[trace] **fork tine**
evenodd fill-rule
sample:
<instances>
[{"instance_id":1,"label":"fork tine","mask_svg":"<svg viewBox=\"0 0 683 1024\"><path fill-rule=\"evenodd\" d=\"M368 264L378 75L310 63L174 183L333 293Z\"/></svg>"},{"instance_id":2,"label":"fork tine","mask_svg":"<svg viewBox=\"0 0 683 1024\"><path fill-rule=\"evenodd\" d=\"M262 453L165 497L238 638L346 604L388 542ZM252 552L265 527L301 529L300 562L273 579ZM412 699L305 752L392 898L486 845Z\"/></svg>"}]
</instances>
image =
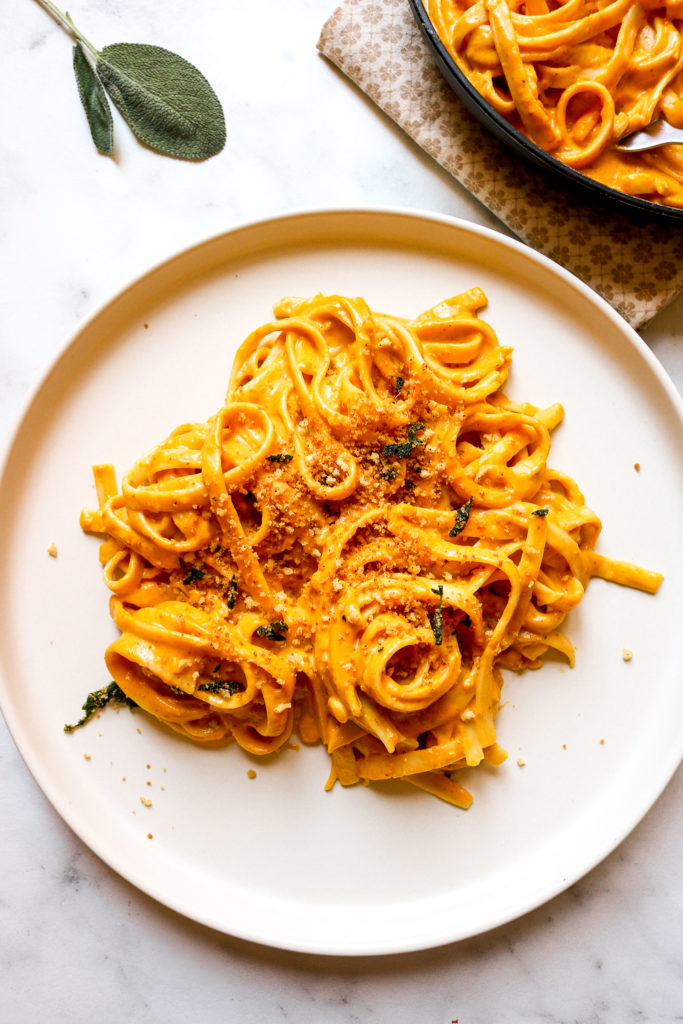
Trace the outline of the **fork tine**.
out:
<instances>
[{"instance_id":1,"label":"fork tine","mask_svg":"<svg viewBox=\"0 0 683 1024\"><path fill-rule=\"evenodd\" d=\"M683 129L676 128L661 118L642 129L638 130L620 140L614 147L617 151L626 152L638 152L652 149L667 144L678 143L683 145Z\"/></svg>"}]
</instances>

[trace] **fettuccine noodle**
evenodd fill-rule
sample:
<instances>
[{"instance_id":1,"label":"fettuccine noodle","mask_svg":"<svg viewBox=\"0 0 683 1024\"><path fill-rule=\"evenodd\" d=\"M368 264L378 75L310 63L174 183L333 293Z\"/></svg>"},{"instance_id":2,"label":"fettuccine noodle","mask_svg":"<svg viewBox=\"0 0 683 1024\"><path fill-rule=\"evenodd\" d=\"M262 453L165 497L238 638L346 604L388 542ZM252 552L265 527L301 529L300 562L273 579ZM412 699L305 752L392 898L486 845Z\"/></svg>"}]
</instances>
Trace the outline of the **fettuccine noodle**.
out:
<instances>
[{"instance_id":1,"label":"fettuccine noodle","mask_svg":"<svg viewBox=\"0 0 683 1024\"><path fill-rule=\"evenodd\" d=\"M458 67L494 109L539 146L564 163L617 190L669 206L683 208L683 145L671 144L651 151L631 154L614 150L617 141L659 118L683 129L683 0L664 3L651 0L424 0L425 8L440 37Z\"/></svg>"},{"instance_id":2,"label":"fettuccine noodle","mask_svg":"<svg viewBox=\"0 0 683 1024\"><path fill-rule=\"evenodd\" d=\"M337 295L280 301L273 319L250 334L237 353L224 406L207 423L184 424L133 466L118 489L111 465L94 467L100 509L81 513L84 530L106 535L100 554L119 636L104 655L113 680L134 703L192 740L208 745L235 741L252 754L269 755L286 745L295 730L304 743L323 742L332 758L329 784L401 778L458 806L468 807L471 797L453 775L459 768L503 761L494 726L502 685L501 669L536 668L550 648L573 662L573 649L560 627L593 574L654 593L662 577L593 552L601 525L571 478L547 466L551 431L564 416L560 404L543 409L510 401L502 392L513 350L500 345L492 328L477 315L487 298L475 287L408 321L371 311L366 302Z\"/></svg>"}]
</instances>

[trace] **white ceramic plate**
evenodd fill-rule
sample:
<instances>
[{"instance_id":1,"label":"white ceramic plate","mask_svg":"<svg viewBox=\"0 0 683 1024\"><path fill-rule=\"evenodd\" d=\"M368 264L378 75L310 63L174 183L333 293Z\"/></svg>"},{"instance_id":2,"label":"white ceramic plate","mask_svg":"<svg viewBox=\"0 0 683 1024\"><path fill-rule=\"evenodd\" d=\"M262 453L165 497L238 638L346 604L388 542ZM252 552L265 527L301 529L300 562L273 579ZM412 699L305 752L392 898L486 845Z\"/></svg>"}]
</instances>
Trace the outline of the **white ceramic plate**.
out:
<instances>
[{"instance_id":1,"label":"white ceramic plate","mask_svg":"<svg viewBox=\"0 0 683 1024\"><path fill-rule=\"evenodd\" d=\"M487 230L437 216L388 210L299 213L244 227L182 253L136 282L87 323L64 351L32 398L12 443L2 477L3 544L0 550L2 707L18 748L45 794L84 842L127 879L165 904L216 929L271 945L314 953L375 954L422 948L475 934L518 916L563 890L601 860L634 827L662 790L681 758L683 694L681 662L683 447L681 402L662 370L635 333L591 291L533 251ZM112 460L120 471L180 423L208 418L221 404L235 347L283 295L333 291L364 296L373 308L408 316L472 285L482 285L491 300L485 316L515 353L509 393L540 405L562 400L567 417L554 436L551 464L575 475L604 524L599 550L665 572L666 580L655 598L594 580L567 630L578 649L574 671L557 662L507 681L497 729L510 758L499 770L476 770L465 780L476 800L464 813L407 786L323 790L329 765L322 749L302 748L259 763L235 747L209 751L194 747L137 712L108 710L83 729L66 736L61 725L76 718L86 693L108 682L101 654L114 633L97 559L98 542L78 529L79 509L95 502L89 465ZM58 559L46 553L54 541Z\"/></svg>"}]
</instances>

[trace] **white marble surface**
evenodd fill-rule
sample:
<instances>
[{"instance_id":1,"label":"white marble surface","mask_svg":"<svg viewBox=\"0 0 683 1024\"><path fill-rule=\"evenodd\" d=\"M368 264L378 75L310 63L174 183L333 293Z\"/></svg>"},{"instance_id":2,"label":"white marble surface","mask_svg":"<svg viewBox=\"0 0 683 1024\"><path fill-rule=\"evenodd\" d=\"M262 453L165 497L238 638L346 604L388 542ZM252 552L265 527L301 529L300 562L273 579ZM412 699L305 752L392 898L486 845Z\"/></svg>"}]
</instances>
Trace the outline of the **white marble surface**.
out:
<instances>
[{"instance_id":1,"label":"white marble surface","mask_svg":"<svg viewBox=\"0 0 683 1024\"><path fill-rule=\"evenodd\" d=\"M641 825L607 860L567 892L521 920L472 940L417 954L369 959L316 958L252 946L187 921L134 889L105 866L71 833L38 790L2 724L0 731L0 879L0 1021L15 1024L39 1020L79 1022L238 1022L291 1021L488 1024L495 1022L614 1024L683 1021L682 911L683 775L678 773ZM0 43L0 79L4 112L0 151L1 336L0 437L6 438L27 394L60 347L87 315L143 270L172 251L245 220L295 208L378 204L426 208L499 228L493 217L419 151L315 52L318 31L334 4L325 0L263 0L258 6L236 1L85 0L70 11L92 42L149 41L174 49L199 65L223 99L228 123L228 149L204 165L168 161L140 147L116 118L117 159L100 158L93 150L72 79L69 40L33 0L18 0ZM683 390L683 297L642 332L648 344Z\"/></svg>"}]
</instances>

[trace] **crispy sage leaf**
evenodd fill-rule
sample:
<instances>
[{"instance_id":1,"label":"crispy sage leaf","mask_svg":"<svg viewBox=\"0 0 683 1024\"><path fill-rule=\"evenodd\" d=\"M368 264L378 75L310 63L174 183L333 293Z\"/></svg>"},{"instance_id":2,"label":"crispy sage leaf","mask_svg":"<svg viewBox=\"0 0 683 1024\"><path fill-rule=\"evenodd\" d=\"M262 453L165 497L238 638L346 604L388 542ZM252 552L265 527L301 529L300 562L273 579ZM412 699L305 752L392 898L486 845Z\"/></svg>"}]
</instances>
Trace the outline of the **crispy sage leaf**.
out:
<instances>
[{"instance_id":1,"label":"crispy sage leaf","mask_svg":"<svg viewBox=\"0 0 683 1024\"><path fill-rule=\"evenodd\" d=\"M454 537L461 533L465 528L469 520L469 517L473 502L473 498L471 496L466 503L459 507L456 511L455 522L453 527L449 532L449 537Z\"/></svg>"},{"instance_id":2,"label":"crispy sage leaf","mask_svg":"<svg viewBox=\"0 0 683 1024\"><path fill-rule=\"evenodd\" d=\"M139 140L163 154L183 159L197 161L209 158L222 150L226 140L225 118L220 102L210 84L193 65L178 55L160 47L144 44L120 43L103 47L97 61L97 72L112 100Z\"/></svg>"},{"instance_id":3,"label":"crispy sage leaf","mask_svg":"<svg viewBox=\"0 0 683 1024\"><path fill-rule=\"evenodd\" d=\"M132 708L138 705L122 691L116 682L112 681L107 686L89 694L82 706L84 714L79 721L74 724L67 724L63 727L65 732L71 732L83 725L98 711L102 709L110 702L125 704Z\"/></svg>"},{"instance_id":4,"label":"crispy sage leaf","mask_svg":"<svg viewBox=\"0 0 683 1024\"><path fill-rule=\"evenodd\" d=\"M435 645L442 645L443 641L443 585L440 585L436 588L432 588L432 592L439 595L439 603L435 611L431 620L432 629L434 636Z\"/></svg>"},{"instance_id":5,"label":"crispy sage leaf","mask_svg":"<svg viewBox=\"0 0 683 1024\"><path fill-rule=\"evenodd\" d=\"M113 121L111 111L104 87L87 58L81 44L77 43L73 49L73 65L81 101L86 114L93 142L100 153L109 155L113 154Z\"/></svg>"}]
</instances>

